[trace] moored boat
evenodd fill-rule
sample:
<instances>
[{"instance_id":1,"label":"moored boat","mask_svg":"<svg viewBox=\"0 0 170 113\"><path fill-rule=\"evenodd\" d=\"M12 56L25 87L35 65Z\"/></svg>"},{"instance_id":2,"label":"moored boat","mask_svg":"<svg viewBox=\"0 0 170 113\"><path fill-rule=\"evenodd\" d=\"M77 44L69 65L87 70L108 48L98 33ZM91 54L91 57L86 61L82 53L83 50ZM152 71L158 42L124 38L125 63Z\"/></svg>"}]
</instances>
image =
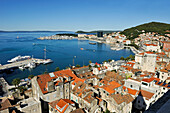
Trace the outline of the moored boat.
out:
<instances>
[{"instance_id":1,"label":"moored boat","mask_svg":"<svg viewBox=\"0 0 170 113\"><path fill-rule=\"evenodd\" d=\"M19 61L24 60L31 58L30 56L19 56L21 55L17 56L13 58L11 58L13 59L6 61L10 63Z\"/></svg>"},{"instance_id":2,"label":"moored boat","mask_svg":"<svg viewBox=\"0 0 170 113\"><path fill-rule=\"evenodd\" d=\"M89 44L96 45L96 43L94 42L89 42Z\"/></svg>"}]
</instances>

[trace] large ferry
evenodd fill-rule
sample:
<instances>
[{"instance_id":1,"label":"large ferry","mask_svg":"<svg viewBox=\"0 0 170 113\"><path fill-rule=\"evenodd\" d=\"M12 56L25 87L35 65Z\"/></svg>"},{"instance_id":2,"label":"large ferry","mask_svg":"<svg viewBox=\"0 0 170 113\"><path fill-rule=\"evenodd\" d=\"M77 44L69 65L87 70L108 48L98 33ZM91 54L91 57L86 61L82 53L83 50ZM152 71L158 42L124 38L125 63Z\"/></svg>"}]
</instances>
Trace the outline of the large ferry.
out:
<instances>
[{"instance_id":1,"label":"large ferry","mask_svg":"<svg viewBox=\"0 0 170 113\"><path fill-rule=\"evenodd\" d=\"M21 55L14 57L16 58L11 58L13 59L6 61L10 63L19 61L31 58L31 56L19 56Z\"/></svg>"}]
</instances>

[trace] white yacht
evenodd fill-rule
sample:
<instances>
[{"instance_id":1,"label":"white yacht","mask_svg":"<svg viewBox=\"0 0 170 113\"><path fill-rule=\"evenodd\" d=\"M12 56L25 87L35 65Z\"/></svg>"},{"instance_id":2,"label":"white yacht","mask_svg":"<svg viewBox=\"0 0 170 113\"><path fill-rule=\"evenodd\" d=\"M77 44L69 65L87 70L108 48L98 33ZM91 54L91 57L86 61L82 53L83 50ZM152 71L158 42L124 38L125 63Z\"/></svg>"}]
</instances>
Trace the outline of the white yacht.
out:
<instances>
[{"instance_id":1,"label":"white yacht","mask_svg":"<svg viewBox=\"0 0 170 113\"><path fill-rule=\"evenodd\" d=\"M50 59L44 59L43 62L43 64L46 64L54 62Z\"/></svg>"},{"instance_id":2,"label":"white yacht","mask_svg":"<svg viewBox=\"0 0 170 113\"><path fill-rule=\"evenodd\" d=\"M21 55L17 56L13 58L11 58L13 59L6 61L10 63L23 60L28 59L31 57L29 56L19 56Z\"/></svg>"}]
</instances>

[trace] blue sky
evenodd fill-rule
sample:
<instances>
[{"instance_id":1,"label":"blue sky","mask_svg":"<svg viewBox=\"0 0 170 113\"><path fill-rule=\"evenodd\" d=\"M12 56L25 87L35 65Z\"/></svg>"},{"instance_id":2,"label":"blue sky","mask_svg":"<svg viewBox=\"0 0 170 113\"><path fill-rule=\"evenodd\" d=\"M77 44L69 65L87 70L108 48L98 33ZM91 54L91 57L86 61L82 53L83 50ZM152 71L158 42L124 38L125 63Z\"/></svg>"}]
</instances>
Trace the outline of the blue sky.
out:
<instances>
[{"instance_id":1,"label":"blue sky","mask_svg":"<svg viewBox=\"0 0 170 113\"><path fill-rule=\"evenodd\" d=\"M88 31L95 30L122 30L134 26L153 21L163 22L170 23L170 0L0 0L0 30L58 30L62 31L63 30L73 31L82 30Z\"/></svg>"}]
</instances>

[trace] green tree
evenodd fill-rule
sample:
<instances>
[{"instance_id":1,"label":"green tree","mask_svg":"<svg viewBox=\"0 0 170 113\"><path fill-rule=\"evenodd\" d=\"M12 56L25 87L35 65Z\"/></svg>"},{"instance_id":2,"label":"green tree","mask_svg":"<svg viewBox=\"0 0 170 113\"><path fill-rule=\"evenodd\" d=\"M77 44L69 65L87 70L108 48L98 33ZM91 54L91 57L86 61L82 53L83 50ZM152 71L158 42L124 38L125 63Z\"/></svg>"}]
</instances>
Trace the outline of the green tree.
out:
<instances>
[{"instance_id":1,"label":"green tree","mask_svg":"<svg viewBox=\"0 0 170 113\"><path fill-rule=\"evenodd\" d=\"M45 70L44 74L48 74L47 70L46 72Z\"/></svg>"},{"instance_id":2,"label":"green tree","mask_svg":"<svg viewBox=\"0 0 170 113\"><path fill-rule=\"evenodd\" d=\"M107 62L107 60L102 61L105 62Z\"/></svg>"},{"instance_id":3,"label":"green tree","mask_svg":"<svg viewBox=\"0 0 170 113\"><path fill-rule=\"evenodd\" d=\"M106 113L110 113L110 112L107 108L105 112Z\"/></svg>"},{"instance_id":4,"label":"green tree","mask_svg":"<svg viewBox=\"0 0 170 113\"><path fill-rule=\"evenodd\" d=\"M66 66L66 69L69 69L71 67Z\"/></svg>"},{"instance_id":5,"label":"green tree","mask_svg":"<svg viewBox=\"0 0 170 113\"><path fill-rule=\"evenodd\" d=\"M55 71L59 71L60 69L61 68L57 67L56 66Z\"/></svg>"},{"instance_id":6,"label":"green tree","mask_svg":"<svg viewBox=\"0 0 170 113\"><path fill-rule=\"evenodd\" d=\"M34 76L35 75L30 75L27 77L32 79Z\"/></svg>"},{"instance_id":7,"label":"green tree","mask_svg":"<svg viewBox=\"0 0 170 113\"><path fill-rule=\"evenodd\" d=\"M113 60L109 59L108 62L111 62Z\"/></svg>"},{"instance_id":8,"label":"green tree","mask_svg":"<svg viewBox=\"0 0 170 113\"><path fill-rule=\"evenodd\" d=\"M15 78L14 80L13 78L12 84L16 86L15 87L19 85L20 83L20 79L19 78Z\"/></svg>"},{"instance_id":9,"label":"green tree","mask_svg":"<svg viewBox=\"0 0 170 113\"><path fill-rule=\"evenodd\" d=\"M123 60L127 61L129 60L129 59L128 57Z\"/></svg>"},{"instance_id":10,"label":"green tree","mask_svg":"<svg viewBox=\"0 0 170 113\"><path fill-rule=\"evenodd\" d=\"M96 63L94 67L97 68L98 66L97 67Z\"/></svg>"},{"instance_id":11,"label":"green tree","mask_svg":"<svg viewBox=\"0 0 170 113\"><path fill-rule=\"evenodd\" d=\"M89 59L89 64L92 63L91 59L90 61Z\"/></svg>"},{"instance_id":12,"label":"green tree","mask_svg":"<svg viewBox=\"0 0 170 113\"><path fill-rule=\"evenodd\" d=\"M26 91L27 88L23 86L19 86L18 88L21 94L22 93L25 91Z\"/></svg>"},{"instance_id":13,"label":"green tree","mask_svg":"<svg viewBox=\"0 0 170 113\"><path fill-rule=\"evenodd\" d=\"M89 66L89 68L90 70L92 66L91 65L87 65Z\"/></svg>"},{"instance_id":14,"label":"green tree","mask_svg":"<svg viewBox=\"0 0 170 113\"><path fill-rule=\"evenodd\" d=\"M78 68L81 66L78 64L75 66Z\"/></svg>"},{"instance_id":15,"label":"green tree","mask_svg":"<svg viewBox=\"0 0 170 113\"><path fill-rule=\"evenodd\" d=\"M122 55L120 59L120 60L124 60L125 59Z\"/></svg>"},{"instance_id":16,"label":"green tree","mask_svg":"<svg viewBox=\"0 0 170 113\"><path fill-rule=\"evenodd\" d=\"M128 58L132 60L135 60L135 56L134 55L130 55Z\"/></svg>"}]
</instances>

